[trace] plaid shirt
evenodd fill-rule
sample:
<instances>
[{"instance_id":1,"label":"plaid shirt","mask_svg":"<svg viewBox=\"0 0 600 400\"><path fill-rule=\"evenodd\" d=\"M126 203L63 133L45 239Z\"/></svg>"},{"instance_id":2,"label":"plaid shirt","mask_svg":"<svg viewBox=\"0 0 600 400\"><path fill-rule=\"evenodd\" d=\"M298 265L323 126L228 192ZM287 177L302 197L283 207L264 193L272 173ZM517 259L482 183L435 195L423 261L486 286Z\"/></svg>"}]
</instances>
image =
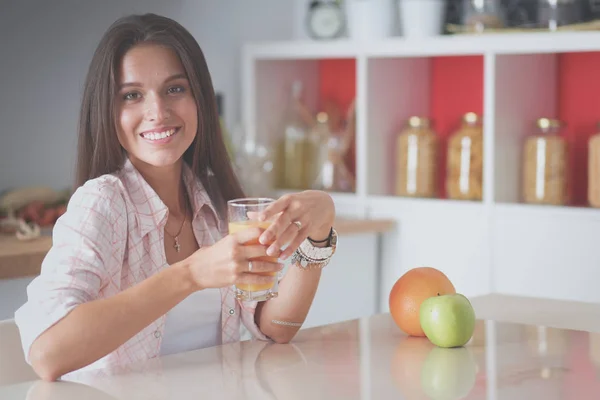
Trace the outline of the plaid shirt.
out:
<instances>
[{"instance_id":1,"label":"plaid shirt","mask_svg":"<svg viewBox=\"0 0 600 400\"><path fill-rule=\"evenodd\" d=\"M67 211L57 222L53 231L53 245L42 263L40 275L34 279L27 289L28 300L15 314L15 320L20 330L23 348L27 361L30 346L38 336L82 303L110 297L139 283L168 266L164 251L164 228L169 210L128 159L123 168L117 172L91 180L76 190L69 202ZM120 366L157 357L160 351L166 316L163 315L114 351L79 371ZM212 245L227 233L227 224L219 218L203 186L184 162L184 181L194 210L192 227L200 247ZM268 340L253 321L256 303L240 302L235 299L232 287L221 288L222 310L222 344L239 341L245 327L254 338Z\"/></svg>"}]
</instances>

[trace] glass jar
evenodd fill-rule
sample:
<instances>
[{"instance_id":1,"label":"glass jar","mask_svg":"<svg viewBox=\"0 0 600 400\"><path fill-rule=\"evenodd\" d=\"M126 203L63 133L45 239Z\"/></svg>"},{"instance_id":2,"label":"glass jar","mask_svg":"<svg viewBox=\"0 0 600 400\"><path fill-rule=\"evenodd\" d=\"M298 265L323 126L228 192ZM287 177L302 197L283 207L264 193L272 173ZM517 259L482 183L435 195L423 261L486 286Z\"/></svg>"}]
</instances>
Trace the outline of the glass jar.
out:
<instances>
[{"instance_id":1,"label":"glass jar","mask_svg":"<svg viewBox=\"0 0 600 400\"><path fill-rule=\"evenodd\" d=\"M502 6L499 0L463 0L463 18L464 31L469 32L475 32L479 33L490 30L501 29L505 26L505 20Z\"/></svg>"},{"instance_id":2,"label":"glass jar","mask_svg":"<svg viewBox=\"0 0 600 400\"><path fill-rule=\"evenodd\" d=\"M446 187L449 199L466 200L482 200L483 176L483 131L481 117L471 112L464 115L462 125L449 139L448 143Z\"/></svg>"},{"instance_id":3,"label":"glass jar","mask_svg":"<svg viewBox=\"0 0 600 400\"><path fill-rule=\"evenodd\" d=\"M538 26L555 32L560 26L575 24L583 21L582 15L583 9L581 0L538 0L538 7L537 11L538 19Z\"/></svg>"},{"instance_id":4,"label":"glass jar","mask_svg":"<svg viewBox=\"0 0 600 400\"><path fill-rule=\"evenodd\" d=\"M302 83L296 80L292 86L291 96L285 111L281 129L283 133L278 146L276 169L278 187L288 189L309 189L314 177L314 159L318 154L318 147L312 137L314 124L314 118L302 100Z\"/></svg>"},{"instance_id":5,"label":"glass jar","mask_svg":"<svg viewBox=\"0 0 600 400\"><path fill-rule=\"evenodd\" d=\"M438 140L429 119L412 115L408 120L406 128L398 134L396 146L396 194L400 196L432 198L436 196L436 177Z\"/></svg>"},{"instance_id":6,"label":"glass jar","mask_svg":"<svg viewBox=\"0 0 600 400\"><path fill-rule=\"evenodd\" d=\"M524 202L535 204L564 205L567 201L567 147L566 140L559 135L562 124L557 119L541 118L536 121L537 132L527 138L524 145L523 160L524 164L523 171L523 194Z\"/></svg>"},{"instance_id":7,"label":"glass jar","mask_svg":"<svg viewBox=\"0 0 600 400\"><path fill-rule=\"evenodd\" d=\"M593 207L600 208L600 122L597 127L598 132L590 138L588 145L588 197L589 205Z\"/></svg>"}]
</instances>

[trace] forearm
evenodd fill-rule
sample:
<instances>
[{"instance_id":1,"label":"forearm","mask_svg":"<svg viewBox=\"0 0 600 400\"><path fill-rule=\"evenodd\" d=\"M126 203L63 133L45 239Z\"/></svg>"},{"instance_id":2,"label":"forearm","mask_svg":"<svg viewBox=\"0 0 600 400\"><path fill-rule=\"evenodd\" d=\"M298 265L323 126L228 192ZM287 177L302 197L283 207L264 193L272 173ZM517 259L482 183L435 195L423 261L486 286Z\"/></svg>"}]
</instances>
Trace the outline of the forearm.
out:
<instances>
[{"instance_id":1,"label":"forearm","mask_svg":"<svg viewBox=\"0 0 600 400\"><path fill-rule=\"evenodd\" d=\"M161 316L190 294L193 290L186 265L176 264L134 286L108 299L100 299L79 305L65 317L37 338L32 345L30 351L30 360L36 372L45 380L55 380L67 373L88 365L110 353Z\"/></svg>"},{"instance_id":2,"label":"forearm","mask_svg":"<svg viewBox=\"0 0 600 400\"><path fill-rule=\"evenodd\" d=\"M263 333L277 343L287 343L292 339L300 328L300 326L283 325L271 322L274 320L294 323L299 324L303 323L309 311L318 287L321 275L321 270L302 270L295 266L291 266L279 284L278 297L259 304L256 310L255 320Z\"/></svg>"},{"instance_id":3,"label":"forearm","mask_svg":"<svg viewBox=\"0 0 600 400\"><path fill-rule=\"evenodd\" d=\"M300 328L300 324L304 322L312 304L320 281L321 269L312 269L304 270L292 264L279 285L279 294L277 298L259 304L256 309L255 320L262 332L276 342L281 343L287 343L293 338ZM330 226L324 226L316 235L314 239L319 240L328 237ZM293 323L284 325L272 322L275 321ZM325 247L326 243L321 243L316 246Z\"/></svg>"}]
</instances>

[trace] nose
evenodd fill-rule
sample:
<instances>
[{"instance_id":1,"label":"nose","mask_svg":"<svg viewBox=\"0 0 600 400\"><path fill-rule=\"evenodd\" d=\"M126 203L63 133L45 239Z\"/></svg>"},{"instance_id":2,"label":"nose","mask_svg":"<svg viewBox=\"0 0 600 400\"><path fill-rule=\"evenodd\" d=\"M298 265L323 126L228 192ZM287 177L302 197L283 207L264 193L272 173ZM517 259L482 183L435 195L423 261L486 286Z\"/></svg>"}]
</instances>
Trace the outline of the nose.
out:
<instances>
[{"instance_id":1,"label":"nose","mask_svg":"<svg viewBox=\"0 0 600 400\"><path fill-rule=\"evenodd\" d=\"M146 96L145 109L145 116L148 121L158 122L163 121L169 118L170 112L168 103L158 95L154 94L150 94Z\"/></svg>"}]
</instances>

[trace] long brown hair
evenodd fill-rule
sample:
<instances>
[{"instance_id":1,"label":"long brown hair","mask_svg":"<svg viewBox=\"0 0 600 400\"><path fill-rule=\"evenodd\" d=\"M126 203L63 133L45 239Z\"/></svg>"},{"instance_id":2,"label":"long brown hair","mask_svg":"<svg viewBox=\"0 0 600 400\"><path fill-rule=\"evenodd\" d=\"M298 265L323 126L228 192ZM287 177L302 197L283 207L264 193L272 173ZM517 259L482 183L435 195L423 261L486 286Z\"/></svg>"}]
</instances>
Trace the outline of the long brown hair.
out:
<instances>
[{"instance_id":1,"label":"long brown hair","mask_svg":"<svg viewBox=\"0 0 600 400\"><path fill-rule=\"evenodd\" d=\"M122 59L128 50L137 44L149 42L168 46L178 55L187 76L198 111L198 131L193 142L183 155L183 159L201 181L220 214L224 216L226 200L244 196L243 192L232 167L222 136L214 91L210 74L202 50L191 34L178 23L171 19L153 14L124 16L112 24L102 38L93 56L85 83L80 114L79 129L78 158L76 172L76 187L83 185L87 180L117 171L123 166L126 155L117 138L115 99L117 93L118 73Z\"/></svg>"}]
</instances>

